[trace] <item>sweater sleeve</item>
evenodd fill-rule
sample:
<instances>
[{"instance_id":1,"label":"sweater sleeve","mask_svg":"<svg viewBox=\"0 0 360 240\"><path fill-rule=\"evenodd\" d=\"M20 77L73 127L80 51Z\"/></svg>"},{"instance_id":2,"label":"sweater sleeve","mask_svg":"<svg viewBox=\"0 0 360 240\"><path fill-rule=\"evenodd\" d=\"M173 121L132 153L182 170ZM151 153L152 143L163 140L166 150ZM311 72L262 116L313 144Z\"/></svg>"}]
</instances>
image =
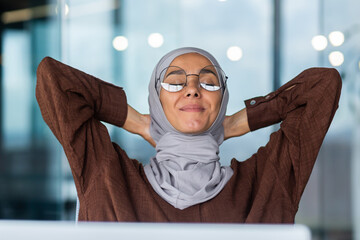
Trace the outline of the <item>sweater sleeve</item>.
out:
<instances>
[{"instance_id":1,"label":"sweater sleeve","mask_svg":"<svg viewBox=\"0 0 360 240\"><path fill-rule=\"evenodd\" d=\"M259 149L256 155L259 174L259 178L268 177L261 173L269 173L269 170L263 168L271 168L281 183L283 188L287 191L295 207L297 207L312 170L320 148L324 138L333 118L338 105L341 89L341 79L339 74L335 69L325 68L311 68L304 71L274 92L262 97L258 97L244 101L247 109L249 128L253 131L280 122L280 129L271 135L269 141L266 146Z\"/></svg>"},{"instance_id":2,"label":"sweater sleeve","mask_svg":"<svg viewBox=\"0 0 360 240\"><path fill-rule=\"evenodd\" d=\"M100 121L104 121L120 127L124 124L127 114L127 103L125 93L121 88L96 78L46 56L40 63L37 70L36 96L43 118L51 130L63 147L71 168L78 191L85 187L110 159L116 155L110 137L106 128Z\"/></svg>"}]
</instances>

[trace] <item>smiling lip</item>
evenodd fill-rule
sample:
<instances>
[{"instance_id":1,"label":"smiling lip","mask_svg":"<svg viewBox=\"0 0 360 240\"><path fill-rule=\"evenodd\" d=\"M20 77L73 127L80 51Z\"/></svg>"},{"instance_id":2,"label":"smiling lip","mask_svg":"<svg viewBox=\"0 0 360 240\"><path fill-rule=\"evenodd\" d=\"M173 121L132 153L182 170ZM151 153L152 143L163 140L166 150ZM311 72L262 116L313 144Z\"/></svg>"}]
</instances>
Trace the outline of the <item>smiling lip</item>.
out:
<instances>
[{"instance_id":1,"label":"smiling lip","mask_svg":"<svg viewBox=\"0 0 360 240\"><path fill-rule=\"evenodd\" d=\"M205 111L205 108L199 105L195 104L190 104L186 105L180 108L180 111L191 112L201 112Z\"/></svg>"}]
</instances>

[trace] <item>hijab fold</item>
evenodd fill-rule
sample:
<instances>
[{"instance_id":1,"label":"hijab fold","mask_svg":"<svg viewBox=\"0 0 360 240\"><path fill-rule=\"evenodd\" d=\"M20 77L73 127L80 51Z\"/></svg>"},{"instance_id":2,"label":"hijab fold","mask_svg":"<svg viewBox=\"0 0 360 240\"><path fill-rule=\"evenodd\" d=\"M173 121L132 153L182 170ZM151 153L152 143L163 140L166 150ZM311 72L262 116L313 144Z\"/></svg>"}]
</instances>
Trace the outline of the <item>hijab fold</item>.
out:
<instances>
[{"instance_id":1,"label":"hijab fold","mask_svg":"<svg viewBox=\"0 0 360 240\"><path fill-rule=\"evenodd\" d=\"M231 168L222 166L219 161L219 147L224 139L224 132L223 123L225 116L228 99L228 91L225 84L225 88L222 92L222 101L218 116L210 128L204 132L199 134L187 134L177 131L170 123L167 119L164 112L159 98L160 84L156 82L162 70L170 65L175 58L186 53L198 53L210 60L213 65L220 66L215 58L209 53L201 49L188 47L173 50L160 59L152 74L149 85L149 104L151 121L150 128L150 133L156 144L156 155L150 159L150 163L144 166L144 170L147 177L154 190L165 200L176 208L183 209L204 202L213 198L221 191L232 176L233 172ZM222 75L218 74L220 81L225 82Z\"/></svg>"}]
</instances>

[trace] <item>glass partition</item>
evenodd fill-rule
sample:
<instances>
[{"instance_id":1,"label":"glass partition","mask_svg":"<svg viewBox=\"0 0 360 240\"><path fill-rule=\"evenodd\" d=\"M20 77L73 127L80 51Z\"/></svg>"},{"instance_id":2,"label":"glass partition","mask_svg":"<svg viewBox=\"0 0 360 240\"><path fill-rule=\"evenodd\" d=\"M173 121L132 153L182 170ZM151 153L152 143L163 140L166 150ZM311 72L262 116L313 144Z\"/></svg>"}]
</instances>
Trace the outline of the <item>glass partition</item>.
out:
<instances>
[{"instance_id":1,"label":"glass partition","mask_svg":"<svg viewBox=\"0 0 360 240\"><path fill-rule=\"evenodd\" d=\"M303 1L299 2L289 1L283 1L282 10L283 47L282 51L283 55L281 66L281 81L285 82L290 78L294 76L304 69L315 66L334 67L340 72L343 82L341 97L338 109L319 154L318 159L307 187L304 193L297 216L297 222L302 222L310 226L313 230L314 235L322 239L351 239L352 227L355 231L355 239L359 239L359 188L357 175L360 170L358 163L359 157L358 149L359 145L358 131L359 125L359 78L360 68L359 63L360 57L359 44L360 36L359 27L360 21L357 15L360 5L358 1L350 0L340 2L331 0L320 0L316 1Z\"/></svg>"},{"instance_id":2,"label":"glass partition","mask_svg":"<svg viewBox=\"0 0 360 240\"><path fill-rule=\"evenodd\" d=\"M41 59L48 55L60 59L60 37L61 33L59 27L60 18L56 14L56 2L51 2L44 4L36 5L28 4L22 9L17 9L6 11L1 10L1 85L1 135L2 139L0 169L0 219L59 219L63 218L65 200L61 195L61 189L65 181L65 177L62 170L60 158L61 148L43 121L35 99L36 69Z\"/></svg>"},{"instance_id":3,"label":"glass partition","mask_svg":"<svg viewBox=\"0 0 360 240\"><path fill-rule=\"evenodd\" d=\"M148 83L155 64L166 52L179 47L190 46L204 48L215 56L229 78L228 83L230 98L227 113L232 114L243 108L245 99L266 94L273 90L273 49L275 1L195 0L58 0L54 1L34 1L18 10L1 10L1 112L0 117L2 142L0 168L0 219L41 219L74 220L75 212L76 192L68 163L60 145L42 119L35 97L36 68L43 57L50 56L72 66L104 80L123 87L129 104L142 113L148 113ZM357 16L360 6L357 0L336 1L332 0L280 1L280 69L280 81L282 85L306 68L317 66L336 67L343 77L343 89L338 111L326 137L317 162L301 202L296 222L305 224L311 227L315 239L334 239L350 237L354 228L354 236L359 240L360 218L360 191L358 187L360 127L359 118L360 22ZM221 163L227 166L232 158L242 161L247 159L269 140L269 134L277 128L270 127L224 142L220 149ZM106 124L113 140L123 148L130 157L146 164L155 151L147 142L116 127ZM333 31L340 31L344 36L344 41L340 44L342 35Z\"/></svg>"}]
</instances>

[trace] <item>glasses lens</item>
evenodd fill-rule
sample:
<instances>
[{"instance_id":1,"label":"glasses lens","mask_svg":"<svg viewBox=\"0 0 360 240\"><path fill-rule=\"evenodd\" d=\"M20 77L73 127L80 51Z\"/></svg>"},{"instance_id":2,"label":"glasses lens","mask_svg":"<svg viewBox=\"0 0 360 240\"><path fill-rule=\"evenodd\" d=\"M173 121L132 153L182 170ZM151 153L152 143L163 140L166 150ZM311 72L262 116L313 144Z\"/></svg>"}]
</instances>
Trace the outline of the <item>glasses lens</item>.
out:
<instances>
[{"instance_id":1,"label":"glasses lens","mask_svg":"<svg viewBox=\"0 0 360 240\"><path fill-rule=\"evenodd\" d=\"M160 79L162 79L161 86L166 90L170 92L176 92L182 90L186 83L186 74L184 70L178 67L172 66L169 67L164 69L160 75Z\"/></svg>"},{"instance_id":2,"label":"glasses lens","mask_svg":"<svg viewBox=\"0 0 360 240\"><path fill-rule=\"evenodd\" d=\"M223 72L219 67L213 66L207 66L200 71L199 76L200 86L209 91L215 91L219 90L222 86L222 84L218 77L218 74L221 78Z\"/></svg>"}]
</instances>

